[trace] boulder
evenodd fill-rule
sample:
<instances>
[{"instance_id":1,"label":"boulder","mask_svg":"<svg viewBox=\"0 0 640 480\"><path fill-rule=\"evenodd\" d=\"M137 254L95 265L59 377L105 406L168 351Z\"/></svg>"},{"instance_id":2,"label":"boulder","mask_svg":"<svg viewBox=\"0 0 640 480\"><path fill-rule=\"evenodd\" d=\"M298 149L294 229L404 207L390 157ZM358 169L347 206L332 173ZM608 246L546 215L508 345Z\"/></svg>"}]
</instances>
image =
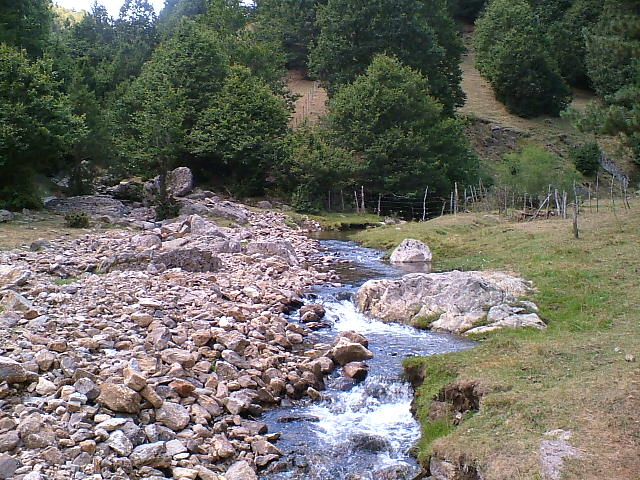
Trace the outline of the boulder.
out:
<instances>
[{"instance_id":1,"label":"boulder","mask_svg":"<svg viewBox=\"0 0 640 480\"><path fill-rule=\"evenodd\" d=\"M430 262L432 259L432 252L426 244L414 239L405 239L395 248L391 255L390 260L393 263L405 263L426 262Z\"/></svg>"},{"instance_id":2,"label":"boulder","mask_svg":"<svg viewBox=\"0 0 640 480\"><path fill-rule=\"evenodd\" d=\"M367 376L369 372L369 368L367 364L363 362L350 362L343 366L343 371L345 375L349 378L360 381L364 380Z\"/></svg>"},{"instance_id":3,"label":"boulder","mask_svg":"<svg viewBox=\"0 0 640 480\"><path fill-rule=\"evenodd\" d=\"M227 470L224 476L227 480L259 480L255 472L251 467L247 461L243 460L235 463Z\"/></svg>"},{"instance_id":4,"label":"boulder","mask_svg":"<svg viewBox=\"0 0 640 480\"><path fill-rule=\"evenodd\" d=\"M0 223L6 222L10 221L14 219L14 214L8 210L0 209Z\"/></svg>"},{"instance_id":5,"label":"boulder","mask_svg":"<svg viewBox=\"0 0 640 480\"><path fill-rule=\"evenodd\" d=\"M108 383L103 383L100 387L100 394L96 401L115 412L134 413L138 413L140 410L141 397L136 391L124 385Z\"/></svg>"},{"instance_id":6,"label":"boulder","mask_svg":"<svg viewBox=\"0 0 640 480\"><path fill-rule=\"evenodd\" d=\"M24 367L16 361L8 357L0 356L0 382L5 381L9 383L22 383L27 381L27 373Z\"/></svg>"},{"instance_id":7,"label":"boulder","mask_svg":"<svg viewBox=\"0 0 640 480\"><path fill-rule=\"evenodd\" d=\"M138 467L142 466L163 467L167 467L170 465L171 461L170 457L166 454L164 441L157 441L157 442L139 445L134 449L129 458L134 466Z\"/></svg>"},{"instance_id":8,"label":"boulder","mask_svg":"<svg viewBox=\"0 0 640 480\"><path fill-rule=\"evenodd\" d=\"M181 197L189 194L193 188L193 175L189 167L178 167L167 174L167 182L166 184L168 193L173 196Z\"/></svg>"},{"instance_id":9,"label":"boulder","mask_svg":"<svg viewBox=\"0 0 640 480\"><path fill-rule=\"evenodd\" d=\"M25 284L31 275L31 271L10 265L0 265L0 289L13 287L17 286L21 286Z\"/></svg>"},{"instance_id":10,"label":"boulder","mask_svg":"<svg viewBox=\"0 0 640 480\"><path fill-rule=\"evenodd\" d=\"M271 203L271 202L264 200L266 201L260 201L257 203L257 207L261 209L265 209L268 210L273 208L273 206Z\"/></svg>"},{"instance_id":11,"label":"boulder","mask_svg":"<svg viewBox=\"0 0 640 480\"><path fill-rule=\"evenodd\" d=\"M138 249L144 249L159 248L163 245L159 235L155 234L139 234L131 237L131 246Z\"/></svg>"},{"instance_id":12,"label":"boulder","mask_svg":"<svg viewBox=\"0 0 640 480\"><path fill-rule=\"evenodd\" d=\"M187 426L190 420L190 416L189 412L186 408L179 404L171 402L164 402L160 408L156 412L156 420L162 423L174 431L181 431Z\"/></svg>"},{"instance_id":13,"label":"boulder","mask_svg":"<svg viewBox=\"0 0 640 480\"><path fill-rule=\"evenodd\" d=\"M208 203L207 204L209 214L214 216L223 218L234 221L240 224L245 224L248 222L249 212L244 207L229 201L215 200Z\"/></svg>"},{"instance_id":14,"label":"boulder","mask_svg":"<svg viewBox=\"0 0 640 480\"><path fill-rule=\"evenodd\" d=\"M373 358L373 353L361 344L349 341L347 338L340 338L337 344L331 349L330 354L335 360L338 363L343 366L351 362L366 360Z\"/></svg>"},{"instance_id":15,"label":"boulder","mask_svg":"<svg viewBox=\"0 0 640 480\"><path fill-rule=\"evenodd\" d=\"M141 182L134 180L123 180L118 184L108 189L108 193L118 200L141 202L143 199L143 185Z\"/></svg>"},{"instance_id":16,"label":"boulder","mask_svg":"<svg viewBox=\"0 0 640 480\"><path fill-rule=\"evenodd\" d=\"M289 241L283 240L281 241L253 242L247 246L246 250L249 255L256 254L266 257L270 257L273 256L282 258L290 265L298 265L299 262L292 244Z\"/></svg>"},{"instance_id":17,"label":"boulder","mask_svg":"<svg viewBox=\"0 0 640 480\"><path fill-rule=\"evenodd\" d=\"M2 454L0 457L0 479L4 480L13 478L16 471L21 465L17 459L12 457L8 455Z\"/></svg>"},{"instance_id":18,"label":"boulder","mask_svg":"<svg viewBox=\"0 0 640 480\"><path fill-rule=\"evenodd\" d=\"M122 202L109 196L101 195L88 195L86 196L81 196L65 198L54 198L45 203L45 208L60 214L64 214L77 211L86 212L87 214L101 216L101 215L119 218L128 213L128 210Z\"/></svg>"},{"instance_id":19,"label":"boulder","mask_svg":"<svg viewBox=\"0 0 640 480\"><path fill-rule=\"evenodd\" d=\"M486 312L495 306L520 305L518 298L528 293L531 289L530 285L522 279L500 272L453 271L441 273L420 273L408 274L397 280L374 280L366 282L359 290L355 297L356 304L362 312L382 320L416 324L429 327L435 330L461 334L479 325L490 326L495 323L497 328L508 326L505 317L514 326L520 323L543 325L532 317L516 319L512 316L530 315L526 309L521 311L509 310L510 314L493 315L489 317ZM529 309L536 307L528 301Z\"/></svg>"},{"instance_id":20,"label":"boulder","mask_svg":"<svg viewBox=\"0 0 640 480\"><path fill-rule=\"evenodd\" d=\"M21 295L11 290L5 292L1 302L0 303L0 306L4 308L6 311L21 312L25 313L30 312L35 312L34 308L31 302Z\"/></svg>"},{"instance_id":21,"label":"boulder","mask_svg":"<svg viewBox=\"0 0 640 480\"><path fill-rule=\"evenodd\" d=\"M220 259L212 254L210 251L202 250L198 248L181 248L162 253L154 258L153 264L163 264L168 268L178 268L188 272L214 272L220 269L221 263Z\"/></svg>"}]
</instances>

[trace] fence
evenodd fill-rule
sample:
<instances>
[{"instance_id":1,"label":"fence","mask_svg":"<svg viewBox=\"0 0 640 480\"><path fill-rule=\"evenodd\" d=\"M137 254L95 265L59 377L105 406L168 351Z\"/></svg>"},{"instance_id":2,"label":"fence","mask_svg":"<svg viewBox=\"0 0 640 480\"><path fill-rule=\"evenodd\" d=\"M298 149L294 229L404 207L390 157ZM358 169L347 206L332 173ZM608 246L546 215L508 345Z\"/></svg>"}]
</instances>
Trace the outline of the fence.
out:
<instances>
[{"instance_id":1,"label":"fence","mask_svg":"<svg viewBox=\"0 0 640 480\"><path fill-rule=\"evenodd\" d=\"M506 186L495 186L487 187L480 182L476 185L460 185L456 183L447 197L434 195L427 185L423 191L405 195L389 192L379 193L367 191L364 186L347 191L328 191L325 206L328 210L354 211L358 213L371 213L383 216L393 216L409 220L423 221L436 216L466 212L490 211L522 221L553 217L568 218L570 210L574 212L574 216L579 214L581 209L598 212L603 208L602 199L608 199L607 208L615 213L617 208L629 209L631 196L628 191L628 180L603 172L598 172L594 182L574 183L570 190L557 188L553 185L549 185L546 192L533 194L525 192L519 192Z\"/></svg>"}]
</instances>

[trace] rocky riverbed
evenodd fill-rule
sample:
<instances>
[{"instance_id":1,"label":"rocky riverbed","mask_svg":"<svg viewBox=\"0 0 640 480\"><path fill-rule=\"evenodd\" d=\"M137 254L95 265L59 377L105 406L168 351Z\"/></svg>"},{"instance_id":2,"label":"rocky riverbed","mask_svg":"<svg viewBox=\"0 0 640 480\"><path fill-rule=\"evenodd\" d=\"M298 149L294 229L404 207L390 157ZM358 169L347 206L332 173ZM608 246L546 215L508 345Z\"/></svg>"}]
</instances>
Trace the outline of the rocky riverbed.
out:
<instances>
[{"instance_id":1,"label":"rocky riverbed","mask_svg":"<svg viewBox=\"0 0 640 480\"><path fill-rule=\"evenodd\" d=\"M174 221L157 224L146 218L120 218L119 224L143 227L145 231L128 227L87 234L72 240L35 241L31 249L22 248L0 253L0 327L3 337L0 353L0 479L162 479L244 480L257 478L255 472L280 458L276 433L267 432L267 426L257 419L264 410L277 406L285 399L320 398L324 376L339 364L349 368L349 362L370 357L362 338L345 333L334 345L315 343L312 332L323 313L321 309L308 309L307 326L288 322L283 315L299 306L306 287L332 281L331 257L319 253L317 242L288 227L282 214L264 211L257 213L227 202L220 207L242 213L246 224L226 229L198 215L183 216ZM216 205L212 199L195 199L189 205L201 205L204 212ZM314 266L303 261L315 254Z\"/></svg>"}]
</instances>

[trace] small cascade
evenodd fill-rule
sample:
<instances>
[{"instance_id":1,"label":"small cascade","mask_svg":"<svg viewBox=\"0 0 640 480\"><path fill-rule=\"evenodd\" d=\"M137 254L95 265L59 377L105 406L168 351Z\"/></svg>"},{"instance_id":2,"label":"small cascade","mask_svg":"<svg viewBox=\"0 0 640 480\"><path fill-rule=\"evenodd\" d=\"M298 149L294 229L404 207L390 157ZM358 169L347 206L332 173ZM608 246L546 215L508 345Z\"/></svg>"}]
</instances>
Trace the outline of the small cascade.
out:
<instances>
[{"instance_id":1,"label":"small cascade","mask_svg":"<svg viewBox=\"0 0 640 480\"><path fill-rule=\"evenodd\" d=\"M418 330L410 326L385 323L369 318L357 311L350 298L363 282L372 278L392 278L406 273L383 261L381 253L347 241L330 240L323 242L324 247L338 258L336 269L343 283L339 286L324 286L317 289L315 302L324 304L326 316L333 326L315 333L319 342L330 343L340 331L353 330L367 337L370 349L376 357L368 361L370 373L364 381L357 383L342 376L338 368L327 380L323 400L319 402L303 401L266 413L263 419L269 426L271 432L283 432L277 445L286 454L280 462L259 477L264 480L398 480L410 479L418 474L419 468L410 451L420 436L419 426L410 411L413 394L411 386L402 378L402 359L408 356L441 353L471 348L475 343L455 336Z\"/></svg>"}]
</instances>

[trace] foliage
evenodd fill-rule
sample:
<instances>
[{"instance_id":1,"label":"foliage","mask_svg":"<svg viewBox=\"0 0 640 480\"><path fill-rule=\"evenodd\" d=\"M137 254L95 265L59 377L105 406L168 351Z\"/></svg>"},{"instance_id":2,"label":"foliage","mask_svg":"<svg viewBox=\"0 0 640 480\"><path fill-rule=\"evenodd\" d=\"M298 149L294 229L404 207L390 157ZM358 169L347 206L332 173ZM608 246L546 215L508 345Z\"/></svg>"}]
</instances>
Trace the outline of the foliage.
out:
<instances>
[{"instance_id":1,"label":"foliage","mask_svg":"<svg viewBox=\"0 0 640 480\"><path fill-rule=\"evenodd\" d=\"M81 211L73 211L75 212L70 212L65 215L65 226L69 228L88 228L90 225L90 218L87 212Z\"/></svg>"},{"instance_id":2,"label":"foliage","mask_svg":"<svg viewBox=\"0 0 640 480\"><path fill-rule=\"evenodd\" d=\"M364 75L358 77L352 84L342 87L330 103L327 121L335 145L351 153L356 183L375 193L392 192L398 194L416 192L428 185L435 194L447 195L454 181L466 182L473 179L477 170L477 159L470 149L464 136L461 124L443 113L443 107L430 95L429 82L420 72L405 66L397 59L378 54L374 59Z\"/></svg>"},{"instance_id":3,"label":"foliage","mask_svg":"<svg viewBox=\"0 0 640 480\"><path fill-rule=\"evenodd\" d=\"M310 55L310 66L328 88L330 95L334 95L339 87L355 80L356 76L364 73L376 54L395 55L402 63L423 73L427 78L431 94L445 106L446 112L451 113L455 106L463 104L464 95L460 87L461 72L459 65L463 47L454 23L448 13L445 0L429 0L418 2L414 0L329 0L327 4L318 7L317 20L320 31L317 42Z\"/></svg>"},{"instance_id":4,"label":"foliage","mask_svg":"<svg viewBox=\"0 0 640 480\"><path fill-rule=\"evenodd\" d=\"M50 170L55 163L68 154L74 142L83 133L84 124L81 118L73 115L68 98L60 93L52 72L50 62L39 60L33 63L29 61L24 53L0 43L0 164L3 174L0 178L0 190L2 194L2 202L5 206L13 208L34 206L31 182L31 175L35 170L44 171Z\"/></svg>"},{"instance_id":5,"label":"foliage","mask_svg":"<svg viewBox=\"0 0 640 480\"><path fill-rule=\"evenodd\" d=\"M600 150L596 142L590 142L576 147L571 150L570 157L578 171L585 175L591 175L595 174L599 166Z\"/></svg>"},{"instance_id":6,"label":"foliage","mask_svg":"<svg viewBox=\"0 0 640 480\"><path fill-rule=\"evenodd\" d=\"M319 31L316 21L316 10L319 5L326 4L326 0L258 0L256 4L257 12L256 18L259 35L271 41L276 40L282 47L286 53L287 66L291 68L303 68L307 65L310 48L316 41Z\"/></svg>"},{"instance_id":7,"label":"foliage","mask_svg":"<svg viewBox=\"0 0 640 480\"><path fill-rule=\"evenodd\" d=\"M562 76L570 85L585 88L590 86L590 81L587 70L586 61L586 52L585 33L586 29L592 28L598 19L602 11L604 0L574 0L571 5L561 17L551 20L545 34L550 46L550 52Z\"/></svg>"},{"instance_id":8,"label":"foliage","mask_svg":"<svg viewBox=\"0 0 640 480\"><path fill-rule=\"evenodd\" d=\"M279 183L288 191L292 192L291 205L298 211L309 213L316 213L322 206L322 201L330 190L337 191L352 185L355 174L354 163L349 152L332 143L329 130L322 126L314 126L304 125L289 135L286 141L288 153L280 169L282 173Z\"/></svg>"},{"instance_id":9,"label":"foliage","mask_svg":"<svg viewBox=\"0 0 640 480\"><path fill-rule=\"evenodd\" d=\"M504 103L510 112L525 117L548 114L557 116L568 104L571 92L559 73L548 53L548 46L532 14L531 7L523 0L494 0L478 20L475 41L478 68L481 73L491 84L497 99Z\"/></svg>"},{"instance_id":10,"label":"foliage","mask_svg":"<svg viewBox=\"0 0 640 480\"><path fill-rule=\"evenodd\" d=\"M52 13L49 0L0 0L0 42L19 48L24 48L30 57L40 57L44 51L50 33L52 17Z\"/></svg>"},{"instance_id":11,"label":"foliage","mask_svg":"<svg viewBox=\"0 0 640 480\"><path fill-rule=\"evenodd\" d=\"M506 186L516 192L524 192L534 195L544 196L548 190L549 186L562 190L570 191L574 181L580 177L573 167L564 166L560 158L537 145L532 144L524 147L521 151L505 155L503 163L497 167L498 179L498 185Z\"/></svg>"},{"instance_id":12,"label":"foliage","mask_svg":"<svg viewBox=\"0 0 640 480\"><path fill-rule=\"evenodd\" d=\"M640 163L640 36L638 32L640 21L640 5L636 2L626 0L606 0L605 9L598 24L587 34L587 63L589 74L595 89L603 98L603 104L594 103L582 114L573 111L570 115L580 130L613 135L620 135L633 154L636 163Z\"/></svg>"},{"instance_id":13,"label":"foliage","mask_svg":"<svg viewBox=\"0 0 640 480\"><path fill-rule=\"evenodd\" d=\"M250 71L245 67L235 66L232 70L219 94L208 108L200 113L199 118L188 139L190 152L201 159L206 159L206 169L220 176L230 178L233 191L246 195L257 195L263 192L266 176L280 160L283 154L282 140L288 128L289 111L283 98L275 95L268 86L258 78L252 76Z\"/></svg>"},{"instance_id":14,"label":"foliage","mask_svg":"<svg viewBox=\"0 0 640 480\"><path fill-rule=\"evenodd\" d=\"M449 10L452 16L457 19L464 20L462 21L473 23L485 7L489 0L449 0L448 3Z\"/></svg>"}]
</instances>

